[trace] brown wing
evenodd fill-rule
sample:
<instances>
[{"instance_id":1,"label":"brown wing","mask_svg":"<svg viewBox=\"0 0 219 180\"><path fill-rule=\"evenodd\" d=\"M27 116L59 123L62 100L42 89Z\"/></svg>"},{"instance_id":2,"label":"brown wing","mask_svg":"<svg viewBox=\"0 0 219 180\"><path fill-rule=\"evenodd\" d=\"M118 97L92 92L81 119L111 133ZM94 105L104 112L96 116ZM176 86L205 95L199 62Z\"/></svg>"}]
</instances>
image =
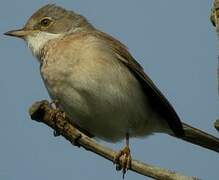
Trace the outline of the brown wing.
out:
<instances>
[{"instance_id":1,"label":"brown wing","mask_svg":"<svg viewBox=\"0 0 219 180\"><path fill-rule=\"evenodd\" d=\"M145 94L148 98L150 104L155 111L160 114L160 116L164 118L167 122L169 126L174 133L177 137L182 137L184 134L184 132L180 119L175 111L169 102L155 85L152 81L145 73L143 69L140 65L131 55L128 51L126 47L120 42L112 37L102 32L98 31L93 31L94 35L107 41L108 43L117 55L118 55L118 59L122 61L130 70L140 82L144 90Z\"/></svg>"}]
</instances>

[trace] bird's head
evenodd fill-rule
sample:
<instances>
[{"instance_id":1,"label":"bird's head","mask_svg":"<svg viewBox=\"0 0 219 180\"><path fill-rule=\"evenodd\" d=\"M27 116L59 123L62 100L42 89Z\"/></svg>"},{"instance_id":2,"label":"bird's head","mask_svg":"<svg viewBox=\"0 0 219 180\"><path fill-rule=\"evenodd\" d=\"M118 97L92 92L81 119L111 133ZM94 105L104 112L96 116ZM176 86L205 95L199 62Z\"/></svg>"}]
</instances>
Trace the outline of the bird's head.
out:
<instances>
[{"instance_id":1,"label":"bird's head","mask_svg":"<svg viewBox=\"0 0 219 180\"><path fill-rule=\"evenodd\" d=\"M38 10L29 18L27 22L24 26L23 28L6 32L5 35L12 36L24 39L27 43L28 45L31 49L34 55L38 56L42 47L50 40L53 39L59 38L68 34L80 31L84 31L88 30L93 29L92 25L82 16L72 11L69 11L61 7L57 6L53 4L49 4L44 6Z\"/></svg>"}]
</instances>

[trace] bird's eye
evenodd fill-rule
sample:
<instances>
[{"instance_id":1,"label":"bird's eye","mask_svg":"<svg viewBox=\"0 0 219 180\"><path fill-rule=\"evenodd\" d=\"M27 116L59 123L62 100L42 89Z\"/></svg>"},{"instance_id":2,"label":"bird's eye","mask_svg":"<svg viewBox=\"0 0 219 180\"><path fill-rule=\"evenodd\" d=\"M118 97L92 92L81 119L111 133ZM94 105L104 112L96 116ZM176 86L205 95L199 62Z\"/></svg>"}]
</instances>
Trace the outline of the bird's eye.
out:
<instances>
[{"instance_id":1,"label":"bird's eye","mask_svg":"<svg viewBox=\"0 0 219 180\"><path fill-rule=\"evenodd\" d=\"M49 18L43 18L40 22L41 26L46 27L47 27L51 24L52 20Z\"/></svg>"}]
</instances>

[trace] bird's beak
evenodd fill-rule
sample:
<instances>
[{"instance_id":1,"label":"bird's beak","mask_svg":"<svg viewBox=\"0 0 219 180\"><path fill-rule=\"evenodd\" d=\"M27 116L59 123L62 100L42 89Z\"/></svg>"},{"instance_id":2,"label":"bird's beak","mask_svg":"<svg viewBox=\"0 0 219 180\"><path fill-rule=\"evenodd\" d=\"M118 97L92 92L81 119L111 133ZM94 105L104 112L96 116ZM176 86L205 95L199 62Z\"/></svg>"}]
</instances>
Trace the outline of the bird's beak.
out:
<instances>
[{"instance_id":1,"label":"bird's beak","mask_svg":"<svg viewBox=\"0 0 219 180\"><path fill-rule=\"evenodd\" d=\"M4 34L4 35L11 36L19 38L23 38L29 34L30 34L30 30L27 30L23 28L24 29L12 30L5 33Z\"/></svg>"}]
</instances>

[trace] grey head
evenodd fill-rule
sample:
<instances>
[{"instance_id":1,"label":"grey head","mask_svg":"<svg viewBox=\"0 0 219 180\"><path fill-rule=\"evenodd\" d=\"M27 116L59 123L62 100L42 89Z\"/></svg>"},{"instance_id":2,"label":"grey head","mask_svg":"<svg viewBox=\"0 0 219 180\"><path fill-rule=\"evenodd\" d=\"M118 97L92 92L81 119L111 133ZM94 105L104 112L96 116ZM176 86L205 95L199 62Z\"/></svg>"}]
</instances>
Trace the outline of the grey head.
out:
<instances>
[{"instance_id":1,"label":"grey head","mask_svg":"<svg viewBox=\"0 0 219 180\"><path fill-rule=\"evenodd\" d=\"M80 31L82 31L93 30L94 28L84 17L72 11L67 10L61 7L54 4L49 4L42 7L38 10L29 18L27 22L24 26L23 28L6 32L5 35L13 36L16 37L21 38L25 40L35 56L39 57L41 50L43 47L49 40L58 38L66 35L67 34L74 33Z\"/></svg>"},{"instance_id":2,"label":"grey head","mask_svg":"<svg viewBox=\"0 0 219 180\"><path fill-rule=\"evenodd\" d=\"M5 33L5 35L20 37L25 39L25 35L30 35L31 33L42 32L46 32L56 34L64 34L73 31L91 29L93 29L93 26L82 16L72 11L67 10L61 7L54 4L47 4L38 10L30 17L25 25L22 29L10 31Z\"/></svg>"},{"instance_id":3,"label":"grey head","mask_svg":"<svg viewBox=\"0 0 219 180\"><path fill-rule=\"evenodd\" d=\"M44 31L57 34L60 33L65 33L78 28L91 28L91 26L83 16L79 15L72 11L67 10L59 6L57 6L53 4L49 4L44 6L37 11L30 17L25 26L28 29L34 29L42 31Z\"/></svg>"}]
</instances>

